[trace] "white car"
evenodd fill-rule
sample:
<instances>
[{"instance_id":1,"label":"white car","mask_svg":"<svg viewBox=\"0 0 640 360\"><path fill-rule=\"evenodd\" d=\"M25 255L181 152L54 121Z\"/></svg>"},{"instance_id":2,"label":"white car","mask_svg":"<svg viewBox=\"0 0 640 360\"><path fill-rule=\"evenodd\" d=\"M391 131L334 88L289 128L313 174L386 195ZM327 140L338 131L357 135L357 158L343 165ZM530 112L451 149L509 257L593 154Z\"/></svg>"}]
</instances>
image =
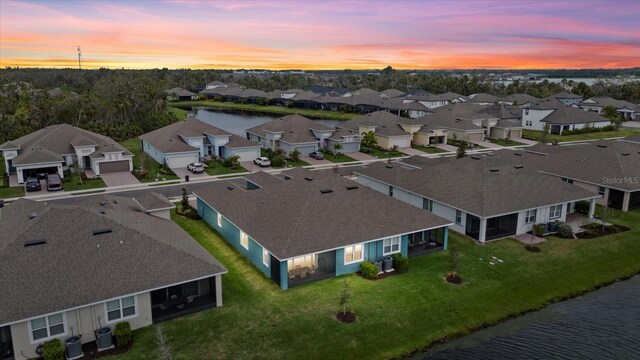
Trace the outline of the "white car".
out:
<instances>
[{"instance_id":1,"label":"white car","mask_svg":"<svg viewBox=\"0 0 640 360\"><path fill-rule=\"evenodd\" d=\"M271 165L271 164L270 160L266 157L259 157L254 160L254 162L255 164L260 166L261 167L267 167Z\"/></svg>"},{"instance_id":2,"label":"white car","mask_svg":"<svg viewBox=\"0 0 640 360\"><path fill-rule=\"evenodd\" d=\"M201 163L197 162L195 163L191 163L187 165L187 169L193 173L200 173L204 172L205 165Z\"/></svg>"}]
</instances>

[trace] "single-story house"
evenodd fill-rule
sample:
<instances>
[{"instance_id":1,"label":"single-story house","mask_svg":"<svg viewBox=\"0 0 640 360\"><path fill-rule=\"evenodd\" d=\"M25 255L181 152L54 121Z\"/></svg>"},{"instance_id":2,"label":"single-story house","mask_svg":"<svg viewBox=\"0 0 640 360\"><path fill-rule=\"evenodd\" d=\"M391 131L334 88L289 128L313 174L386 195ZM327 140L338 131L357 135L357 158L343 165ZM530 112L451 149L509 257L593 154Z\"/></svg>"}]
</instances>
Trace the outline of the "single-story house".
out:
<instances>
[{"instance_id":1,"label":"single-story house","mask_svg":"<svg viewBox=\"0 0 640 360\"><path fill-rule=\"evenodd\" d=\"M483 243L487 241L525 233L532 230L533 225L556 220L565 220L566 214L573 211L575 202L585 200L592 202L589 217L593 217L595 202L599 195L522 165L509 158L485 155L475 155L458 159L445 158L431 159L416 156L391 164L371 163L355 171L358 183L444 218L454 223L450 229L465 234Z\"/></svg>"},{"instance_id":2,"label":"single-story house","mask_svg":"<svg viewBox=\"0 0 640 360\"><path fill-rule=\"evenodd\" d=\"M189 163L196 162L207 156L217 156L224 159L237 154L241 161L251 161L260 156L260 147L253 142L215 127L196 118L189 118L166 126L140 136L141 144L143 151L161 164L166 164L170 167L175 168L186 167Z\"/></svg>"},{"instance_id":3,"label":"single-story house","mask_svg":"<svg viewBox=\"0 0 640 360\"><path fill-rule=\"evenodd\" d=\"M552 95L546 98L542 99L543 101L556 100L563 103L566 106L570 106L574 104L576 104L582 101L582 96L576 94L564 92L561 92L554 95Z\"/></svg>"},{"instance_id":4,"label":"single-story house","mask_svg":"<svg viewBox=\"0 0 640 360\"><path fill-rule=\"evenodd\" d=\"M640 106L629 102L615 99L608 97L592 97L576 104L573 106L577 106L587 111L592 111L602 115L605 106L613 106L623 119L628 120L640 120Z\"/></svg>"},{"instance_id":5,"label":"single-story house","mask_svg":"<svg viewBox=\"0 0 640 360\"><path fill-rule=\"evenodd\" d=\"M157 197L136 199L107 195L99 197L85 197L72 204L41 202L21 199L4 206L0 223L0 290L0 346L3 350L3 357L38 358L38 350L44 342L54 339L64 340L72 336L79 336L82 344L96 341L96 330L103 328L113 328L118 322L127 321L135 329L188 314L222 305L221 275L227 272L225 268L174 222L155 215L155 211L172 206L167 200Z\"/></svg>"},{"instance_id":6,"label":"single-story house","mask_svg":"<svg viewBox=\"0 0 640 360\"><path fill-rule=\"evenodd\" d=\"M167 95L167 101L189 101L198 99L198 94L192 92L183 88L177 87L164 91Z\"/></svg>"},{"instance_id":7,"label":"single-story house","mask_svg":"<svg viewBox=\"0 0 640 360\"><path fill-rule=\"evenodd\" d=\"M430 94L414 95L403 98L403 101L407 103L416 101L429 109L432 109L444 106L453 103L466 102L466 99L462 95L451 92L448 92L443 94Z\"/></svg>"},{"instance_id":8,"label":"single-story house","mask_svg":"<svg viewBox=\"0 0 640 360\"><path fill-rule=\"evenodd\" d=\"M491 105L496 104L499 100L497 96L486 93L478 93L470 95L466 98L468 103L473 103L481 105Z\"/></svg>"},{"instance_id":9,"label":"single-story house","mask_svg":"<svg viewBox=\"0 0 640 360\"><path fill-rule=\"evenodd\" d=\"M563 146L539 144L514 153L520 162L543 173L555 176L565 181L590 191L601 196L598 200L598 204L625 211L640 208L640 141L634 142L632 138L628 138L617 141L609 141L601 140L593 142Z\"/></svg>"},{"instance_id":10,"label":"single-story house","mask_svg":"<svg viewBox=\"0 0 640 360\"><path fill-rule=\"evenodd\" d=\"M502 104L515 106L520 107L528 107L540 101L540 99L536 97L527 94L519 93L508 95L502 98L498 99L498 104Z\"/></svg>"},{"instance_id":11,"label":"single-story house","mask_svg":"<svg viewBox=\"0 0 640 360\"><path fill-rule=\"evenodd\" d=\"M259 144L261 147L274 150L278 148L283 150L287 154L296 149L304 156L323 148L328 148L327 141L333 134L336 130L321 123L296 114L297 115L289 115L246 130L247 135L247 139ZM334 137L334 141L344 141L343 148L346 143L353 141L351 139L340 140Z\"/></svg>"},{"instance_id":12,"label":"single-story house","mask_svg":"<svg viewBox=\"0 0 640 360\"><path fill-rule=\"evenodd\" d=\"M395 146L402 148L410 147L413 139L413 134L424 124L416 119L412 119L404 118L386 111L377 111L341 123L337 125L338 128L347 130L352 133L361 135L370 131L373 132L377 145L385 149L389 149Z\"/></svg>"},{"instance_id":13,"label":"single-story house","mask_svg":"<svg viewBox=\"0 0 640 360\"><path fill-rule=\"evenodd\" d=\"M331 171L311 171L300 167L277 175L260 172L254 173L243 178L212 183L206 187L195 191L198 214L265 275L285 289L309 282L359 271L361 261L376 260L395 253L412 256L439 249L446 248L448 236L447 228L451 222L361 186Z\"/></svg>"},{"instance_id":14,"label":"single-story house","mask_svg":"<svg viewBox=\"0 0 640 360\"><path fill-rule=\"evenodd\" d=\"M361 139L362 139L361 135L352 133L352 132L342 129L337 129L326 141L326 147L330 152L335 150L334 144L339 143L341 147L339 151L341 153L346 153L359 152L360 150Z\"/></svg>"},{"instance_id":15,"label":"single-story house","mask_svg":"<svg viewBox=\"0 0 640 360\"><path fill-rule=\"evenodd\" d=\"M611 125L611 121L601 116L594 112L584 111L580 109L568 106L562 102L553 100L543 101L539 103L523 109L522 124L525 129L540 130L544 130L545 124L549 123L549 133L554 134L561 135L563 131L581 129L589 126L599 128Z\"/></svg>"},{"instance_id":16,"label":"single-story house","mask_svg":"<svg viewBox=\"0 0 640 360\"><path fill-rule=\"evenodd\" d=\"M90 170L97 176L104 173L123 172L129 172L133 170L132 161L133 155L121 145L109 137L66 124L49 126L27 135L4 143L0 146L0 150L4 158L7 175L16 174L18 183L23 183L27 177L39 173L58 173L61 178L65 177L63 171L76 164L80 169Z\"/></svg>"}]
</instances>

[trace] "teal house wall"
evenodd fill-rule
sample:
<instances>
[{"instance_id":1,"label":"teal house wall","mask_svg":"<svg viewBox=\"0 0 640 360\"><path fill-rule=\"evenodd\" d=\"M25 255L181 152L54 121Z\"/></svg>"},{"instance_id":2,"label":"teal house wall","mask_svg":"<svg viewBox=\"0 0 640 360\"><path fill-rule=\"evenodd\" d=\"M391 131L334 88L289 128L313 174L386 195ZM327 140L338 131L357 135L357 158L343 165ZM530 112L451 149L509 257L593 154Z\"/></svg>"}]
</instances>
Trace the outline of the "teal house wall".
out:
<instances>
[{"instance_id":1,"label":"teal house wall","mask_svg":"<svg viewBox=\"0 0 640 360\"><path fill-rule=\"evenodd\" d=\"M360 262L345 264L344 254L345 250L342 248L336 250L336 276L358 272L360 269ZM379 240L363 244L364 257L363 261L372 261L384 257L383 252L384 240ZM400 252L402 255L407 256L408 252L408 235L401 235Z\"/></svg>"}]
</instances>

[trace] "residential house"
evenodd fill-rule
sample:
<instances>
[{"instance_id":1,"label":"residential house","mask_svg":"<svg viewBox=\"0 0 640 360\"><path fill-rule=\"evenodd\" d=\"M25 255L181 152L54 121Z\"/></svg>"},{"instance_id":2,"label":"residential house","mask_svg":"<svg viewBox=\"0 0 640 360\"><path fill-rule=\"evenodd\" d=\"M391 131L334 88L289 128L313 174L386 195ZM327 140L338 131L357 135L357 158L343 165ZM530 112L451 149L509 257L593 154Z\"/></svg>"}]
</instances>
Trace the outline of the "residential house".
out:
<instances>
[{"instance_id":1,"label":"residential house","mask_svg":"<svg viewBox=\"0 0 640 360\"><path fill-rule=\"evenodd\" d=\"M336 129L326 126L321 123L296 114L297 115L289 115L246 130L247 134L247 139L259 144L264 148L274 150L278 148L283 150L287 154L296 149L304 156L308 155L312 152L327 147L327 139L331 137Z\"/></svg>"},{"instance_id":2,"label":"residential house","mask_svg":"<svg viewBox=\"0 0 640 360\"><path fill-rule=\"evenodd\" d=\"M640 106L629 102L615 99L608 97L592 97L573 105L579 107L587 111L592 111L598 114L602 114L605 106L613 106L620 115L622 119L629 120L640 120Z\"/></svg>"},{"instance_id":3,"label":"residential house","mask_svg":"<svg viewBox=\"0 0 640 360\"><path fill-rule=\"evenodd\" d=\"M561 135L563 131L580 129L591 126L599 128L611 125L611 121L593 112L586 112L582 110L568 106L559 101L553 100L543 101L539 103L523 109L522 124L525 129L540 130L544 130L545 124L549 124L549 132L553 134Z\"/></svg>"},{"instance_id":4,"label":"residential house","mask_svg":"<svg viewBox=\"0 0 640 360\"><path fill-rule=\"evenodd\" d=\"M198 100L198 95L188 90L178 87L177 87L164 91L167 95L166 97L168 101L185 101Z\"/></svg>"},{"instance_id":5,"label":"residential house","mask_svg":"<svg viewBox=\"0 0 640 360\"><path fill-rule=\"evenodd\" d=\"M140 136L142 150L159 163L164 164L172 168L185 168L189 163L197 162L202 158L209 156L215 156L225 159L235 155L239 156L241 161L251 161L260 156L260 146L246 139L215 127L195 118L190 118L174 123Z\"/></svg>"},{"instance_id":6,"label":"residential house","mask_svg":"<svg viewBox=\"0 0 640 360\"><path fill-rule=\"evenodd\" d=\"M239 179L220 181L195 191L198 214L254 265L284 290L304 283L359 271L361 262L397 253L410 256L447 247L449 221L361 186L330 171L311 171L300 167L278 175L258 172Z\"/></svg>"},{"instance_id":7,"label":"residential house","mask_svg":"<svg viewBox=\"0 0 640 360\"><path fill-rule=\"evenodd\" d=\"M153 214L174 205L158 196L136 199L106 195L99 198L87 197L74 200L73 205L21 199L4 206L0 223L0 256L2 267L0 274L0 348L4 349L3 356L19 358L38 358L37 348L50 339L64 339L78 335L82 344L96 341L96 330L104 327L114 329L115 324L126 320L135 329L184 315L222 305L221 275L227 272L225 268L174 222Z\"/></svg>"},{"instance_id":8,"label":"residential house","mask_svg":"<svg viewBox=\"0 0 640 360\"><path fill-rule=\"evenodd\" d=\"M380 92L379 95L382 98L390 99L394 98L398 98L406 95L405 94L405 93L401 91L396 89L390 88L391 89L386 89Z\"/></svg>"},{"instance_id":9,"label":"residential house","mask_svg":"<svg viewBox=\"0 0 640 360\"><path fill-rule=\"evenodd\" d=\"M75 164L89 176L98 176L105 173L124 172L133 171L132 162L133 155L121 145L109 137L66 124L49 126L14 140L8 141L0 145L0 150L4 158L7 175L16 174L18 183L23 183L28 177L40 173L57 173L64 179L64 171Z\"/></svg>"},{"instance_id":10,"label":"residential house","mask_svg":"<svg viewBox=\"0 0 640 360\"><path fill-rule=\"evenodd\" d=\"M498 99L498 104L502 104L515 106L520 107L528 107L536 103L540 102L539 98L527 94L517 93L515 94L508 95L502 98Z\"/></svg>"},{"instance_id":11,"label":"residential house","mask_svg":"<svg viewBox=\"0 0 640 360\"><path fill-rule=\"evenodd\" d=\"M420 117L425 116L431 113L433 111L418 102L405 102L400 98L393 98L387 99L382 101L382 107L393 114L403 117L412 118L416 118Z\"/></svg>"},{"instance_id":12,"label":"residential house","mask_svg":"<svg viewBox=\"0 0 640 360\"><path fill-rule=\"evenodd\" d=\"M563 103L565 106L569 106L575 104L576 104L582 101L582 96L570 93L565 92L561 92L543 99L541 100L556 100Z\"/></svg>"},{"instance_id":13,"label":"residential house","mask_svg":"<svg viewBox=\"0 0 640 360\"><path fill-rule=\"evenodd\" d=\"M573 211L575 202L583 200L591 201L591 218L598 195L522 165L512 159L496 156L474 155L458 159L445 158L431 159L415 156L393 164L371 163L355 171L358 183L382 193L391 195L397 199L433 213L454 223L451 229L469 236L481 242L522 234L532 230L532 225L558 220L565 220L567 213Z\"/></svg>"},{"instance_id":14,"label":"residential house","mask_svg":"<svg viewBox=\"0 0 640 360\"><path fill-rule=\"evenodd\" d=\"M593 142L564 146L559 146L539 144L521 151L514 153L520 162L543 173L555 176L565 181L600 195L599 204L624 211L640 208L640 141L634 141L632 137L618 141L608 141L602 140Z\"/></svg>"},{"instance_id":15,"label":"residential house","mask_svg":"<svg viewBox=\"0 0 640 360\"><path fill-rule=\"evenodd\" d=\"M497 98L499 97L486 93L477 93L475 94L469 95L467 98L467 102L482 105L492 105L497 103L499 99Z\"/></svg>"},{"instance_id":16,"label":"residential house","mask_svg":"<svg viewBox=\"0 0 640 360\"><path fill-rule=\"evenodd\" d=\"M466 100L463 96L452 92L441 94L435 94L415 95L409 96L404 98L403 101L407 103L416 101L429 109L432 109L440 107L445 106L452 103L465 102Z\"/></svg>"}]
</instances>

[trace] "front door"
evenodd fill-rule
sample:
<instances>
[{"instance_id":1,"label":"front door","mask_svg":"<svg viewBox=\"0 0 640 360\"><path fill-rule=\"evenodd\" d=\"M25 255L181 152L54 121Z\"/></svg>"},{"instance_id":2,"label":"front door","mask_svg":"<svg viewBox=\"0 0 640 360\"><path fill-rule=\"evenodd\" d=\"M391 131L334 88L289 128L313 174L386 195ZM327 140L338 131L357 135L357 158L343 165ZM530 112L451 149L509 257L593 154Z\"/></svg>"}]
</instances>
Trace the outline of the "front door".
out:
<instances>
[{"instance_id":1,"label":"front door","mask_svg":"<svg viewBox=\"0 0 640 360\"><path fill-rule=\"evenodd\" d=\"M88 156L84 156L83 158L84 168L87 169L91 169L91 164L90 157Z\"/></svg>"},{"instance_id":2,"label":"front door","mask_svg":"<svg viewBox=\"0 0 640 360\"><path fill-rule=\"evenodd\" d=\"M13 353L13 346L12 342L10 326L6 326L4 327L0 327L0 360L6 359L13 358L14 354Z\"/></svg>"}]
</instances>

